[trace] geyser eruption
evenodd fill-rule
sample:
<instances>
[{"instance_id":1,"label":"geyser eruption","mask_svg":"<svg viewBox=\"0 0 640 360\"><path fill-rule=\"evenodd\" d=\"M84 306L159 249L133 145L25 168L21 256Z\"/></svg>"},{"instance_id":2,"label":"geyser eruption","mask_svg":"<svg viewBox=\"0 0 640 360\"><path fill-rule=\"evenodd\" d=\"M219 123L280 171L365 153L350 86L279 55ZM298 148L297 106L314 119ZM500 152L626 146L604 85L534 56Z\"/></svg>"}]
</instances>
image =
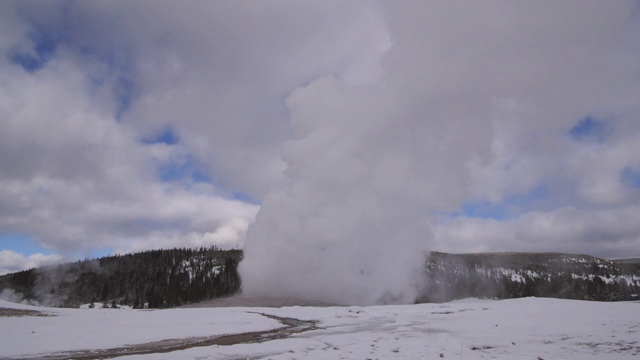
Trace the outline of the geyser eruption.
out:
<instances>
[{"instance_id":1,"label":"geyser eruption","mask_svg":"<svg viewBox=\"0 0 640 360\"><path fill-rule=\"evenodd\" d=\"M457 203L464 188L464 167L449 164L468 159L470 148L457 146L457 141L464 141L464 133L453 121L444 121L438 111L423 112L424 102L402 86L390 91L394 79L372 85L345 87L334 77L325 77L297 90L287 100L294 132L293 138L282 146L282 156L288 166L285 174L290 181L287 187L272 193L265 198L255 223L250 229L245 246L245 258L240 267L244 293L272 297L281 297L349 304L404 303L416 300L420 272L431 237L429 225L434 209L446 209ZM416 103L415 107L399 111L397 105L402 102ZM389 99L389 94L409 97Z\"/></svg>"},{"instance_id":2,"label":"geyser eruption","mask_svg":"<svg viewBox=\"0 0 640 360\"><path fill-rule=\"evenodd\" d=\"M255 222L249 229L240 270L244 294L355 304L414 302L426 252L434 244L430 227L440 214L458 209L468 195L470 175L482 177L473 195L486 196L499 182L481 171L490 166L509 167L514 161L508 149L530 146L527 138L561 134L575 119L589 113L591 96L583 85L584 73L574 69L597 69L599 48L574 39L605 39L614 28L592 28L605 14L619 17L625 14L595 1L589 8L575 2L550 12L547 7L516 3L497 3L493 6L472 2L385 2L385 21L379 22L393 45L378 60L380 67L375 77L354 85L344 79L352 77L338 70L324 72L338 75L321 77L292 92L287 99L292 135L281 147L288 183L265 196ZM558 61L557 53L568 57L567 44L576 44L580 49L566 61ZM512 134L526 134L518 143L509 143ZM510 194L505 189L493 192ZM581 16L573 16L577 8Z\"/></svg>"},{"instance_id":3,"label":"geyser eruption","mask_svg":"<svg viewBox=\"0 0 640 360\"><path fill-rule=\"evenodd\" d=\"M286 163L288 184L265 197L255 223L250 227L245 244L245 258L240 267L244 293L253 296L280 297L348 304L406 303L415 301L426 252L432 239L430 224L437 211L454 210L464 198L467 173L466 165L472 156L487 156L491 137L490 115L491 103L482 91L473 92L484 84L475 84L465 90L466 107L457 103L459 93L451 89L449 81L457 76L458 68L440 55L448 45L437 40L438 34L402 27L430 22L423 19L402 19L413 10L398 12L388 9L394 17L389 24L397 26L389 32L394 44L382 57L382 72L375 81L353 86L332 76L322 77L293 92L286 101L291 115L292 138L281 146L281 156ZM432 21L441 21L436 13ZM420 37L404 35L420 33Z\"/></svg>"}]
</instances>

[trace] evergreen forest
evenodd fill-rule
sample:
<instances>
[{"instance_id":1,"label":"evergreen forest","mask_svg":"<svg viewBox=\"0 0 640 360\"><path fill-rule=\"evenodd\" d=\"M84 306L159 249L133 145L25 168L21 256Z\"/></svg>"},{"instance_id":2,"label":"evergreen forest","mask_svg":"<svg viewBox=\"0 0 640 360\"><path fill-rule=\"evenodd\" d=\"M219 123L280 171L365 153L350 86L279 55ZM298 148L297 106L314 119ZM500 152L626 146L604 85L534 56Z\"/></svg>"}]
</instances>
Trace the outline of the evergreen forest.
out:
<instances>
[{"instance_id":1,"label":"evergreen forest","mask_svg":"<svg viewBox=\"0 0 640 360\"><path fill-rule=\"evenodd\" d=\"M0 291L8 287L26 299L31 299L47 306L76 307L82 304L97 302L131 306L135 308L157 308L172 307L235 294L240 288L240 281L237 271L237 266L242 257L242 251L238 250L225 251L213 248L156 250L124 255L117 255L18 272L0 277Z\"/></svg>"},{"instance_id":2,"label":"evergreen forest","mask_svg":"<svg viewBox=\"0 0 640 360\"><path fill-rule=\"evenodd\" d=\"M159 308L174 307L232 295L241 291L241 281L237 267L242 258L242 250L222 250L213 248L154 250L134 254L118 255L28 270L0 276L0 292L8 290L26 300L49 306L77 307L83 304L101 303L106 307L129 306L135 308ZM550 253L508 253L452 254L432 252L426 256L416 302L441 302L470 297L504 299L530 296L602 301L640 300L640 259L607 260L585 255Z\"/></svg>"}]
</instances>

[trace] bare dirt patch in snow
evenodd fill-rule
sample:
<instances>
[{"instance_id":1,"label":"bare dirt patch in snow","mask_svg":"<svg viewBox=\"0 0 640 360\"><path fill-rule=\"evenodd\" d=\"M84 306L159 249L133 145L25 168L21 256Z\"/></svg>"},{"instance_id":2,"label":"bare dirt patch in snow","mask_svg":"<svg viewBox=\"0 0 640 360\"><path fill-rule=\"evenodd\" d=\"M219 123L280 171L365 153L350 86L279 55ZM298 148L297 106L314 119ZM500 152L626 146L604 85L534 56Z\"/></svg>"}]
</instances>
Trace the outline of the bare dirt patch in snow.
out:
<instances>
[{"instance_id":1,"label":"bare dirt patch in snow","mask_svg":"<svg viewBox=\"0 0 640 360\"><path fill-rule=\"evenodd\" d=\"M576 343L576 345L583 346L593 350L599 350L600 352L611 353L615 352L620 353L625 353L627 352L634 356L640 355L640 346L638 346L638 341L625 341L621 340L616 342L592 342Z\"/></svg>"},{"instance_id":2,"label":"bare dirt patch in snow","mask_svg":"<svg viewBox=\"0 0 640 360\"><path fill-rule=\"evenodd\" d=\"M331 306L341 306L338 304L331 304L314 301L303 300L297 299L277 298L255 297L242 294L238 294L232 296L213 299L197 303L181 306L184 308L195 308L218 307L277 307L300 306L328 307Z\"/></svg>"},{"instance_id":3,"label":"bare dirt patch in snow","mask_svg":"<svg viewBox=\"0 0 640 360\"><path fill-rule=\"evenodd\" d=\"M215 346L213 345L224 346L241 344L256 343L287 338L292 335L316 329L316 321L309 321L277 316L261 313L255 313L278 321L285 326L276 329L218 336L195 337L180 339L169 339L153 342L106 349L97 349L41 354L31 357L20 357L15 359L27 360L36 359L52 360L71 359L77 360L90 359L106 359L131 355L145 355L165 353L198 347Z\"/></svg>"},{"instance_id":4,"label":"bare dirt patch in snow","mask_svg":"<svg viewBox=\"0 0 640 360\"><path fill-rule=\"evenodd\" d=\"M45 313L38 311L32 310L16 309L6 308L0 307L0 317L11 317L34 316L43 317L56 316L54 315Z\"/></svg>"}]
</instances>

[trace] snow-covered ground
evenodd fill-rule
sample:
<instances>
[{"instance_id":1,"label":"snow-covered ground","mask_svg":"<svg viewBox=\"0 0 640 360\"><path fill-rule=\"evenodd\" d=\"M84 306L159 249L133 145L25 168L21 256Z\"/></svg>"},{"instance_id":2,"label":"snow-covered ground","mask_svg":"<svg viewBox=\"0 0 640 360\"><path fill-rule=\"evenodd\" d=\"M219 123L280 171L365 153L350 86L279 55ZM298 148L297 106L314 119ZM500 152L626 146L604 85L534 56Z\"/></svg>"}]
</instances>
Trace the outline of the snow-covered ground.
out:
<instances>
[{"instance_id":1,"label":"snow-covered ground","mask_svg":"<svg viewBox=\"0 0 640 360\"><path fill-rule=\"evenodd\" d=\"M86 350L121 349L113 355L120 359L422 359L625 359L640 358L640 302L605 303L535 298L496 301L486 300L468 300L442 304L360 307L204 308L158 310L76 309L40 308L0 301L0 308L36 310L52 316L0 316L0 358L36 358L53 355L63 357L76 352L90 359ZM250 337L229 338L225 344L188 347L169 352L127 356L122 352L126 345L142 344L170 339L211 338L218 335L261 332L258 338L271 340L259 342ZM282 325L283 318L314 320L316 324ZM286 326L302 331L272 336L267 331Z\"/></svg>"}]
</instances>

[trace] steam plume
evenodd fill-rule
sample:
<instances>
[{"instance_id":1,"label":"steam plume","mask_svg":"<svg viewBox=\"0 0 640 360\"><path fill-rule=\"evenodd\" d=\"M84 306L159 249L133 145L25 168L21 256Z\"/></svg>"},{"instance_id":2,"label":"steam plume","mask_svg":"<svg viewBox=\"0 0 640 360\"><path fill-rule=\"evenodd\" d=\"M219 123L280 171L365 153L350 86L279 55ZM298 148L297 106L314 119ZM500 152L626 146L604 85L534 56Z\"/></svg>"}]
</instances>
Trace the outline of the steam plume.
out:
<instances>
[{"instance_id":1,"label":"steam plume","mask_svg":"<svg viewBox=\"0 0 640 360\"><path fill-rule=\"evenodd\" d=\"M288 99L293 137L281 147L288 183L265 197L254 225L249 229L241 271L245 294L300 298L354 304L409 302L415 300L417 278L424 261L424 252L434 244L429 225L439 213L459 209L469 184L469 169L484 167L507 146L498 135L517 129L520 134L532 134L528 129L540 128L536 134L559 134L589 110L592 94L588 89L596 89L598 83L575 69L594 69L610 34L617 31L614 20L599 28L592 25L604 18L621 18L624 9L610 9L595 2L586 7L579 2L552 9L528 4L494 3L495 7L475 2L408 3L400 2L386 5L386 27L393 46L382 57L379 79L350 87L339 78L324 76L293 92ZM559 56L567 56L566 44L573 44L580 49L568 60L559 61Z\"/></svg>"},{"instance_id":2,"label":"steam plume","mask_svg":"<svg viewBox=\"0 0 640 360\"><path fill-rule=\"evenodd\" d=\"M417 279L431 235L428 224L433 210L447 208L462 195L464 173L462 166L449 166L450 161L467 159L470 150L458 151L455 142L462 140L451 122L444 121L436 111L422 111L418 108L398 110L396 98L388 98L388 86L394 86L392 78L386 84L346 88L335 78L323 78L293 93L288 100L295 136L282 147L282 156L289 166L286 174L291 181L287 188L269 195L263 203L255 224L250 230L245 247L246 261L241 264L244 291L254 294L319 300L336 303L365 304L396 302L410 302L415 300ZM422 99L404 93L416 104L423 104Z\"/></svg>"}]
</instances>

